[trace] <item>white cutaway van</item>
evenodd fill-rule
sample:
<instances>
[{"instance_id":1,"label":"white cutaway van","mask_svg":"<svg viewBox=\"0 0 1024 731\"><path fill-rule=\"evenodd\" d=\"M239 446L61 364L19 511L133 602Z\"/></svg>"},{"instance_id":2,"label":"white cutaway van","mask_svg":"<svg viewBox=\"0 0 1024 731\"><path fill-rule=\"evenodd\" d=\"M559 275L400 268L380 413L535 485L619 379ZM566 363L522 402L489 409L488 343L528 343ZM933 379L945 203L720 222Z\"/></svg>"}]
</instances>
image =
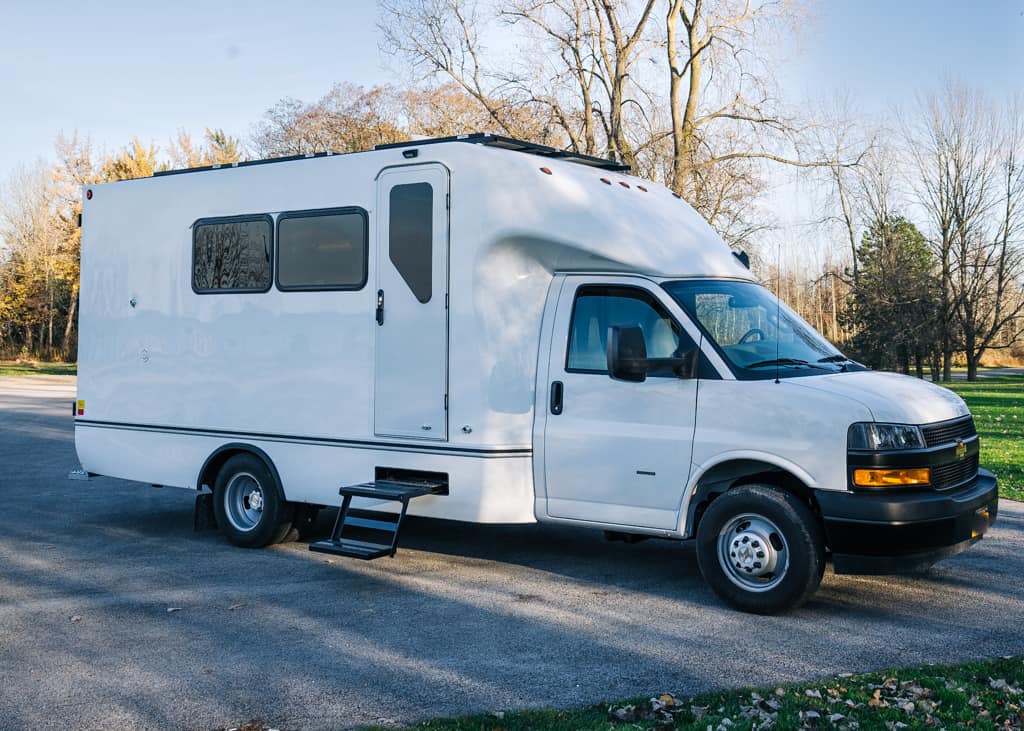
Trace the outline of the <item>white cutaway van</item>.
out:
<instances>
[{"instance_id":1,"label":"white cutaway van","mask_svg":"<svg viewBox=\"0 0 1024 731\"><path fill-rule=\"evenodd\" d=\"M77 450L85 472L198 490L229 540L242 546L263 546L296 534L326 505L340 508L333 534L310 548L364 559L394 554L405 513L481 523L559 523L603 529L610 537L692 539L702 573L720 598L746 611L771 613L798 606L816 590L829 557L837 573L886 573L926 566L977 541L997 517L997 480L978 466L978 434L964 402L948 390L909 377L871 371L847 358L760 284L696 212L668 188L633 177L616 163L485 134L383 146L368 152L251 162L86 187L84 191L78 395L74 407Z\"/></svg>"}]
</instances>

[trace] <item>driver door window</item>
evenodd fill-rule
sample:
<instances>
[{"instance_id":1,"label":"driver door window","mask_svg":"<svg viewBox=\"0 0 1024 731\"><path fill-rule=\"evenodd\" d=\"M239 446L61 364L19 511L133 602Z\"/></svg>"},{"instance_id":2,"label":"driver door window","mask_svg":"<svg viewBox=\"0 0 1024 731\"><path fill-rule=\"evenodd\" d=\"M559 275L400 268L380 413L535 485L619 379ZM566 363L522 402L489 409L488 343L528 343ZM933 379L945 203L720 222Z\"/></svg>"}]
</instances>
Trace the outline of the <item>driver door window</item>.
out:
<instances>
[{"instance_id":1,"label":"driver door window","mask_svg":"<svg viewBox=\"0 0 1024 731\"><path fill-rule=\"evenodd\" d=\"M679 326L656 299L644 290L629 287L587 286L577 291L570 328L569 345L566 364L566 371L600 374L607 374L607 335L609 326L640 327L645 336L648 358L667 358L679 355L696 347L692 340ZM671 376L671 373L649 372L651 376Z\"/></svg>"}]
</instances>

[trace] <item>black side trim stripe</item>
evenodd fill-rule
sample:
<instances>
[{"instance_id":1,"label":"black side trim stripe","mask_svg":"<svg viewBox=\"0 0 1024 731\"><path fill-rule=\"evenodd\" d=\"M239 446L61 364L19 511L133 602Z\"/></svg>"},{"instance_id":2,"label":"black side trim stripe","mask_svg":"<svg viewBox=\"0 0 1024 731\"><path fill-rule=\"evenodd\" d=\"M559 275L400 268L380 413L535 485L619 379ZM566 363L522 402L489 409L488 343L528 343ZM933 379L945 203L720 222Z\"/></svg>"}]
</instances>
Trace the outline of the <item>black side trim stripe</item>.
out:
<instances>
[{"instance_id":1,"label":"black side trim stripe","mask_svg":"<svg viewBox=\"0 0 1024 731\"><path fill-rule=\"evenodd\" d=\"M121 430L140 431L211 437L226 437L234 439L245 439L361 449L422 453L489 458L519 458L532 456L532 448L483 448L443 447L435 445L385 442L381 441L353 440L253 432L244 432L215 429L205 429L159 425L76 419L75 426Z\"/></svg>"}]
</instances>

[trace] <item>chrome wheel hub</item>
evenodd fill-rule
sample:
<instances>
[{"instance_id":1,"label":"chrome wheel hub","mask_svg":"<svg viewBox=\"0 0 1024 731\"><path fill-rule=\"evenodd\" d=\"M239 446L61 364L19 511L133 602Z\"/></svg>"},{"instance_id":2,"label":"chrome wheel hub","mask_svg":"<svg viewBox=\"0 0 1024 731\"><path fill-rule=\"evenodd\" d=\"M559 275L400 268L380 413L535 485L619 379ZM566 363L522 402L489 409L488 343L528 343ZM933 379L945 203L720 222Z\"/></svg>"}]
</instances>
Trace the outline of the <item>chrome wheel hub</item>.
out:
<instances>
[{"instance_id":1,"label":"chrome wheel hub","mask_svg":"<svg viewBox=\"0 0 1024 731\"><path fill-rule=\"evenodd\" d=\"M226 516L233 527L240 531L245 532L253 530L260 522L265 505L264 493L258 480L251 473L243 472L233 476L225 489L224 498Z\"/></svg>"},{"instance_id":2,"label":"chrome wheel hub","mask_svg":"<svg viewBox=\"0 0 1024 731\"><path fill-rule=\"evenodd\" d=\"M782 533L774 523L766 517L755 514L743 514L729 521L720 532L718 543L719 563L732 582L749 591L766 591L777 585L785 575L788 564L788 547Z\"/></svg>"}]
</instances>

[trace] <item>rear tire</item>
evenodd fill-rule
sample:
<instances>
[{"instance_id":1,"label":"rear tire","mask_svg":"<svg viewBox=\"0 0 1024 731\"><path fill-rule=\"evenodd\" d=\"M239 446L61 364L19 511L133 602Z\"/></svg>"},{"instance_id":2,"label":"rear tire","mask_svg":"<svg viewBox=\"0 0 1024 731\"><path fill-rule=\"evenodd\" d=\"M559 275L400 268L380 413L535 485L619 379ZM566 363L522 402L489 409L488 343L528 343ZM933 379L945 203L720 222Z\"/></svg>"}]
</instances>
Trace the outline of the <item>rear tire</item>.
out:
<instances>
[{"instance_id":1,"label":"rear tire","mask_svg":"<svg viewBox=\"0 0 1024 731\"><path fill-rule=\"evenodd\" d=\"M252 454L242 453L229 458L218 473L214 491L214 509L218 525L228 540L237 546L255 548L281 542L291 529L294 515L294 506L281 498L277 482L263 461Z\"/></svg>"},{"instance_id":2,"label":"rear tire","mask_svg":"<svg viewBox=\"0 0 1024 731\"><path fill-rule=\"evenodd\" d=\"M824 543L820 526L808 507L793 494L768 485L744 485L731 490L712 501L703 515L697 531L697 557L701 571L710 587L725 602L740 610L758 614L775 614L799 607L817 590L824 572L825 562Z\"/></svg>"}]
</instances>

